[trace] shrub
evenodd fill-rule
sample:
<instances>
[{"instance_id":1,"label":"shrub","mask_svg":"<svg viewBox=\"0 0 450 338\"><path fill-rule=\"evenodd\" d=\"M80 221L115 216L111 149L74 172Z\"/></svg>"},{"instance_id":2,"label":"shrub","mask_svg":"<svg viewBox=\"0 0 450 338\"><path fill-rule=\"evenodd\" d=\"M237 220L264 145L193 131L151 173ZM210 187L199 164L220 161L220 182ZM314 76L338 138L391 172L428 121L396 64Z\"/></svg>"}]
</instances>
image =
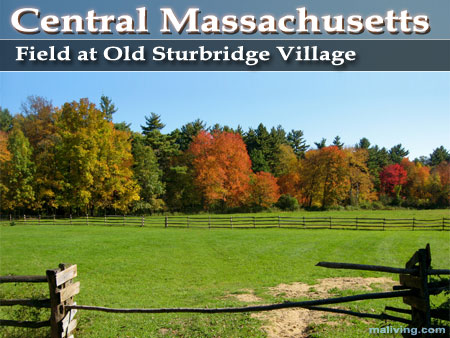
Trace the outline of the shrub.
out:
<instances>
[{"instance_id":1,"label":"shrub","mask_svg":"<svg viewBox=\"0 0 450 338\"><path fill-rule=\"evenodd\" d=\"M297 199L289 195L283 194L285 195L281 195L276 204L277 207L282 210L289 211L293 211L298 209L299 207L299 205Z\"/></svg>"}]
</instances>

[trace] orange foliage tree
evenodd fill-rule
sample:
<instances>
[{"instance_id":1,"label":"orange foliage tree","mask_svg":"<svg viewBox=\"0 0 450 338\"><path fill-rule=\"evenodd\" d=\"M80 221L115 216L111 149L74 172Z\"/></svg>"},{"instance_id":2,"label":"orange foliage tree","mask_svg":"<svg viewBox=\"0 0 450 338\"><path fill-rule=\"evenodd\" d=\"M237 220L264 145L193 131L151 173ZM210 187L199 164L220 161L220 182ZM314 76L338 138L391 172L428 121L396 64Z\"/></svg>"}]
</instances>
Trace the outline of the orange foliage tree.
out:
<instances>
[{"instance_id":1,"label":"orange foliage tree","mask_svg":"<svg viewBox=\"0 0 450 338\"><path fill-rule=\"evenodd\" d=\"M277 180L272 174L265 172L259 172L253 175L252 174L251 185L250 199L249 201L251 205L258 206L264 208L270 207L272 205L277 202L280 196L279 189L277 184Z\"/></svg>"},{"instance_id":2,"label":"orange foliage tree","mask_svg":"<svg viewBox=\"0 0 450 338\"><path fill-rule=\"evenodd\" d=\"M202 192L206 208L218 204L222 207L235 207L244 205L248 198L250 189L251 162L247 152L246 147L240 135L230 132L218 132L209 133L202 130L193 140L187 152L192 155L193 159L192 163L194 170L194 182L198 189Z\"/></svg>"}]
</instances>

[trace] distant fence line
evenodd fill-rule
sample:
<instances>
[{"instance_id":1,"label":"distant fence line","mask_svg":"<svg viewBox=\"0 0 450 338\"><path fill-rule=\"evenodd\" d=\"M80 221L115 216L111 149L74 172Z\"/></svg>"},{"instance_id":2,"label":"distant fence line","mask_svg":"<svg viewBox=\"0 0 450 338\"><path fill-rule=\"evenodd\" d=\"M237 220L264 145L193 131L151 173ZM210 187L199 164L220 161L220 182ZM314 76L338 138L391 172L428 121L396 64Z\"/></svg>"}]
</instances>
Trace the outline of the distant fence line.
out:
<instances>
[{"instance_id":1,"label":"distant fence line","mask_svg":"<svg viewBox=\"0 0 450 338\"><path fill-rule=\"evenodd\" d=\"M395 229L400 230L450 230L450 218L436 218L432 219L414 218L404 218L330 217L259 216L208 216L204 215L176 216L143 216L121 215L109 215L93 217L87 215L83 217L39 216L24 215L19 218L11 216L0 218L1 223L10 222L16 224L41 225L81 225L132 226L149 227L210 228L244 229L255 228L281 228L304 229L381 230Z\"/></svg>"}]
</instances>

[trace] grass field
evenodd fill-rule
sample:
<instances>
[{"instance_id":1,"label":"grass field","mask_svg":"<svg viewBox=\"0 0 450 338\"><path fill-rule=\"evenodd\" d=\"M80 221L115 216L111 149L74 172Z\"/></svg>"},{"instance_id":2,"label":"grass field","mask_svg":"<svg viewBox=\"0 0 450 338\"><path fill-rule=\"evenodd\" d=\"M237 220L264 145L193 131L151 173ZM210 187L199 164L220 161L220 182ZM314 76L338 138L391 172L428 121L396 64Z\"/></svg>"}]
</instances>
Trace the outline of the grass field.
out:
<instances>
[{"instance_id":1,"label":"grass field","mask_svg":"<svg viewBox=\"0 0 450 338\"><path fill-rule=\"evenodd\" d=\"M241 293L249 288L261 299L260 304L287 300L280 296L269 295L268 288L283 283L302 282L314 285L318 279L330 277L382 277L390 274L345 270L330 270L314 266L318 261L333 261L388 265L402 267L415 250L430 242L434 268L449 268L450 232L432 231L388 231L292 230L286 229L218 230L177 229L126 227L44 225L40 226L14 226L2 225L0 229L0 274L43 274L46 269L55 268L61 262L78 264L81 292L76 299L78 304L118 307L207 307L238 306L247 304L227 295ZM266 337L261 327L264 322L247 314L197 315L184 314L138 315L122 315L80 311L77 315L79 322L77 337ZM382 322L349 318L332 326L312 324L310 334L314 337L369 337L368 327L382 325ZM448 217L449 210L416 211L403 210L399 211L347 211L345 216L376 214L382 217L409 217L413 214L423 217ZM29 287L0 285L1 297L26 296L27 292L47 294L46 285ZM374 300L346 304L344 308L379 313L384 309L385 301ZM33 337L35 331L16 330L0 331L1 336ZM23 316L15 309L11 312L2 308L1 319L8 319L12 316ZM362 292L334 290L332 296ZM401 306L401 300L388 300L389 305ZM436 304L443 302L441 298L435 300ZM343 211L335 213L343 218ZM45 320L47 313L41 314Z\"/></svg>"}]
</instances>

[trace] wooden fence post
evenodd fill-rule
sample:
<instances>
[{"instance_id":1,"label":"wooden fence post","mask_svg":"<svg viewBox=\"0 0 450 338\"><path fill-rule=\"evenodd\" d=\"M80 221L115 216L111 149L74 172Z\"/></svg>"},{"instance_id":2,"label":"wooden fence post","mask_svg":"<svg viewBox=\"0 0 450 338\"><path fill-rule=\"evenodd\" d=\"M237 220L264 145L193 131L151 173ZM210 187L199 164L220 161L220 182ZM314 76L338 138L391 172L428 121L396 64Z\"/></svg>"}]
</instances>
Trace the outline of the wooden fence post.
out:
<instances>
[{"instance_id":1,"label":"wooden fence post","mask_svg":"<svg viewBox=\"0 0 450 338\"><path fill-rule=\"evenodd\" d=\"M384 217L383 220L383 228L382 228L384 232L385 228L385 223L386 219Z\"/></svg>"},{"instance_id":2,"label":"wooden fence post","mask_svg":"<svg viewBox=\"0 0 450 338\"><path fill-rule=\"evenodd\" d=\"M24 222L26 222L26 215L24 213Z\"/></svg>"},{"instance_id":3,"label":"wooden fence post","mask_svg":"<svg viewBox=\"0 0 450 338\"><path fill-rule=\"evenodd\" d=\"M123 215L123 226L125 226L125 215Z\"/></svg>"},{"instance_id":4,"label":"wooden fence post","mask_svg":"<svg viewBox=\"0 0 450 338\"><path fill-rule=\"evenodd\" d=\"M187 228L189 228L189 216L187 216L186 219L187 224Z\"/></svg>"},{"instance_id":5,"label":"wooden fence post","mask_svg":"<svg viewBox=\"0 0 450 338\"><path fill-rule=\"evenodd\" d=\"M104 223L106 226L107 222L107 217L105 212L104 219Z\"/></svg>"},{"instance_id":6,"label":"wooden fence post","mask_svg":"<svg viewBox=\"0 0 450 338\"><path fill-rule=\"evenodd\" d=\"M280 216L278 216L278 226L280 229Z\"/></svg>"},{"instance_id":7,"label":"wooden fence post","mask_svg":"<svg viewBox=\"0 0 450 338\"><path fill-rule=\"evenodd\" d=\"M230 215L230 219L231 229L233 229L232 215L231 217Z\"/></svg>"},{"instance_id":8,"label":"wooden fence post","mask_svg":"<svg viewBox=\"0 0 450 338\"><path fill-rule=\"evenodd\" d=\"M72 225L72 215L70 213L70 225Z\"/></svg>"},{"instance_id":9,"label":"wooden fence post","mask_svg":"<svg viewBox=\"0 0 450 338\"><path fill-rule=\"evenodd\" d=\"M211 228L211 217L212 216L208 215L208 226L210 230Z\"/></svg>"},{"instance_id":10,"label":"wooden fence post","mask_svg":"<svg viewBox=\"0 0 450 338\"><path fill-rule=\"evenodd\" d=\"M414 232L415 224L415 217L413 217L412 222L412 229Z\"/></svg>"},{"instance_id":11,"label":"wooden fence post","mask_svg":"<svg viewBox=\"0 0 450 338\"><path fill-rule=\"evenodd\" d=\"M254 215L253 217L253 225L255 229L256 227L256 220Z\"/></svg>"},{"instance_id":12,"label":"wooden fence post","mask_svg":"<svg viewBox=\"0 0 450 338\"><path fill-rule=\"evenodd\" d=\"M141 222L141 227L144 227L145 223L145 217L146 216L142 215Z\"/></svg>"},{"instance_id":13,"label":"wooden fence post","mask_svg":"<svg viewBox=\"0 0 450 338\"><path fill-rule=\"evenodd\" d=\"M355 218L356 230L358 230L358 217Z\"/></svg>"},{"instance_id":14,"label":"wooden fence post","mask_svg":"<svg viewBox=\"0 0 450 338\"><path fill-rule=\"evenodd\" d=\"M442 230L445 230L445 217L443 217L442 224Z\"/></svg>"},{"instance_id":15,"label":"wooden fence post","mask_svg":"<svg viewBox=\"0 0 450 338\"><path fill-rule=\"evenodd\" d=\"M169 227L168 226L168 216L165 216L165 228Z\"/></svg>"},{"instance_id":16,"label":"wooden fence post","mask_svg":"<svg viewBox=\"0 0 450 338\"><path fill-rule=\"evenodd\" d=\"M86 216L86 225L89 225L89 217L87 213Z\"/></svg>"},{"instance_id":17,"label":"wooden fence post","mask_svg":"<svg viewBox=\"0 0 450 338\"><path fill-rule=\"evenodd\" d=\"M38 219L38 223L40 226L41 220L41 216L39 213Z\"/></svg>"},{"instance_id":18,"label":"wooden fence post","mask_svg":"<svg viewBox=\"0 0 450 338\"><path fill-rule=\"evenodd\" d=\"M77 276L77 265L70 265L60 264L60 268L46 271L47 280L49 285L51 312L50 320L51 334L51 338L64 338L73 337L72 333L75 329L77 324L77 320L72 319L76 312L75 310L70 311L66 311L65 306L68 305L73 305L73 297L80 292L80 282L74 283L71 280Z\"/></svg>"},{"instance_id":19,"label":"wooden fence post","mask_svg":"<svg viewBox=\"0 0 450 338\"><path fill-rule=\"evenodd\" d=\"M54 213L53 218L53 225L55 225L56 221L56 216Z\"/></svg>"},{"instance_id":20,"label":"wooden fence post","mask_svg":"<svg viewBox=\"0 0 450 338\"><path fill-rule=\"evenodd\" d=\"M332 229L332 219L330 215L329 220L329 229Z\"/></svg>"},{"instance_id":21,"label":"wooden fence post","mask_svg":"<svg viewBox=\"0 0 450 338\"><path fill-rule=\"evenodd\" d=\"M408 287L415 291L415 295L403 297L403 302L411 306L411 323L409 327L419 329L425 327L431 327L431 318L430 303L428 287L428 271L430 267L431 257L429 244L428 243L425 249L419 249L404 266L408 269L415 268L418 264L419 276L404 274L400 274L400 284L406 287Z\"/></svg>"},{"instance_id":22,"label":"wooden fence post","mask_svg":"<svg viewBox=\"0 0 450 338\"><path fill-rule=\"evenodd\" d=\"M303 215L303 228L305 228L306 227L305 218Z\"/></svg>"}]
</instances>

